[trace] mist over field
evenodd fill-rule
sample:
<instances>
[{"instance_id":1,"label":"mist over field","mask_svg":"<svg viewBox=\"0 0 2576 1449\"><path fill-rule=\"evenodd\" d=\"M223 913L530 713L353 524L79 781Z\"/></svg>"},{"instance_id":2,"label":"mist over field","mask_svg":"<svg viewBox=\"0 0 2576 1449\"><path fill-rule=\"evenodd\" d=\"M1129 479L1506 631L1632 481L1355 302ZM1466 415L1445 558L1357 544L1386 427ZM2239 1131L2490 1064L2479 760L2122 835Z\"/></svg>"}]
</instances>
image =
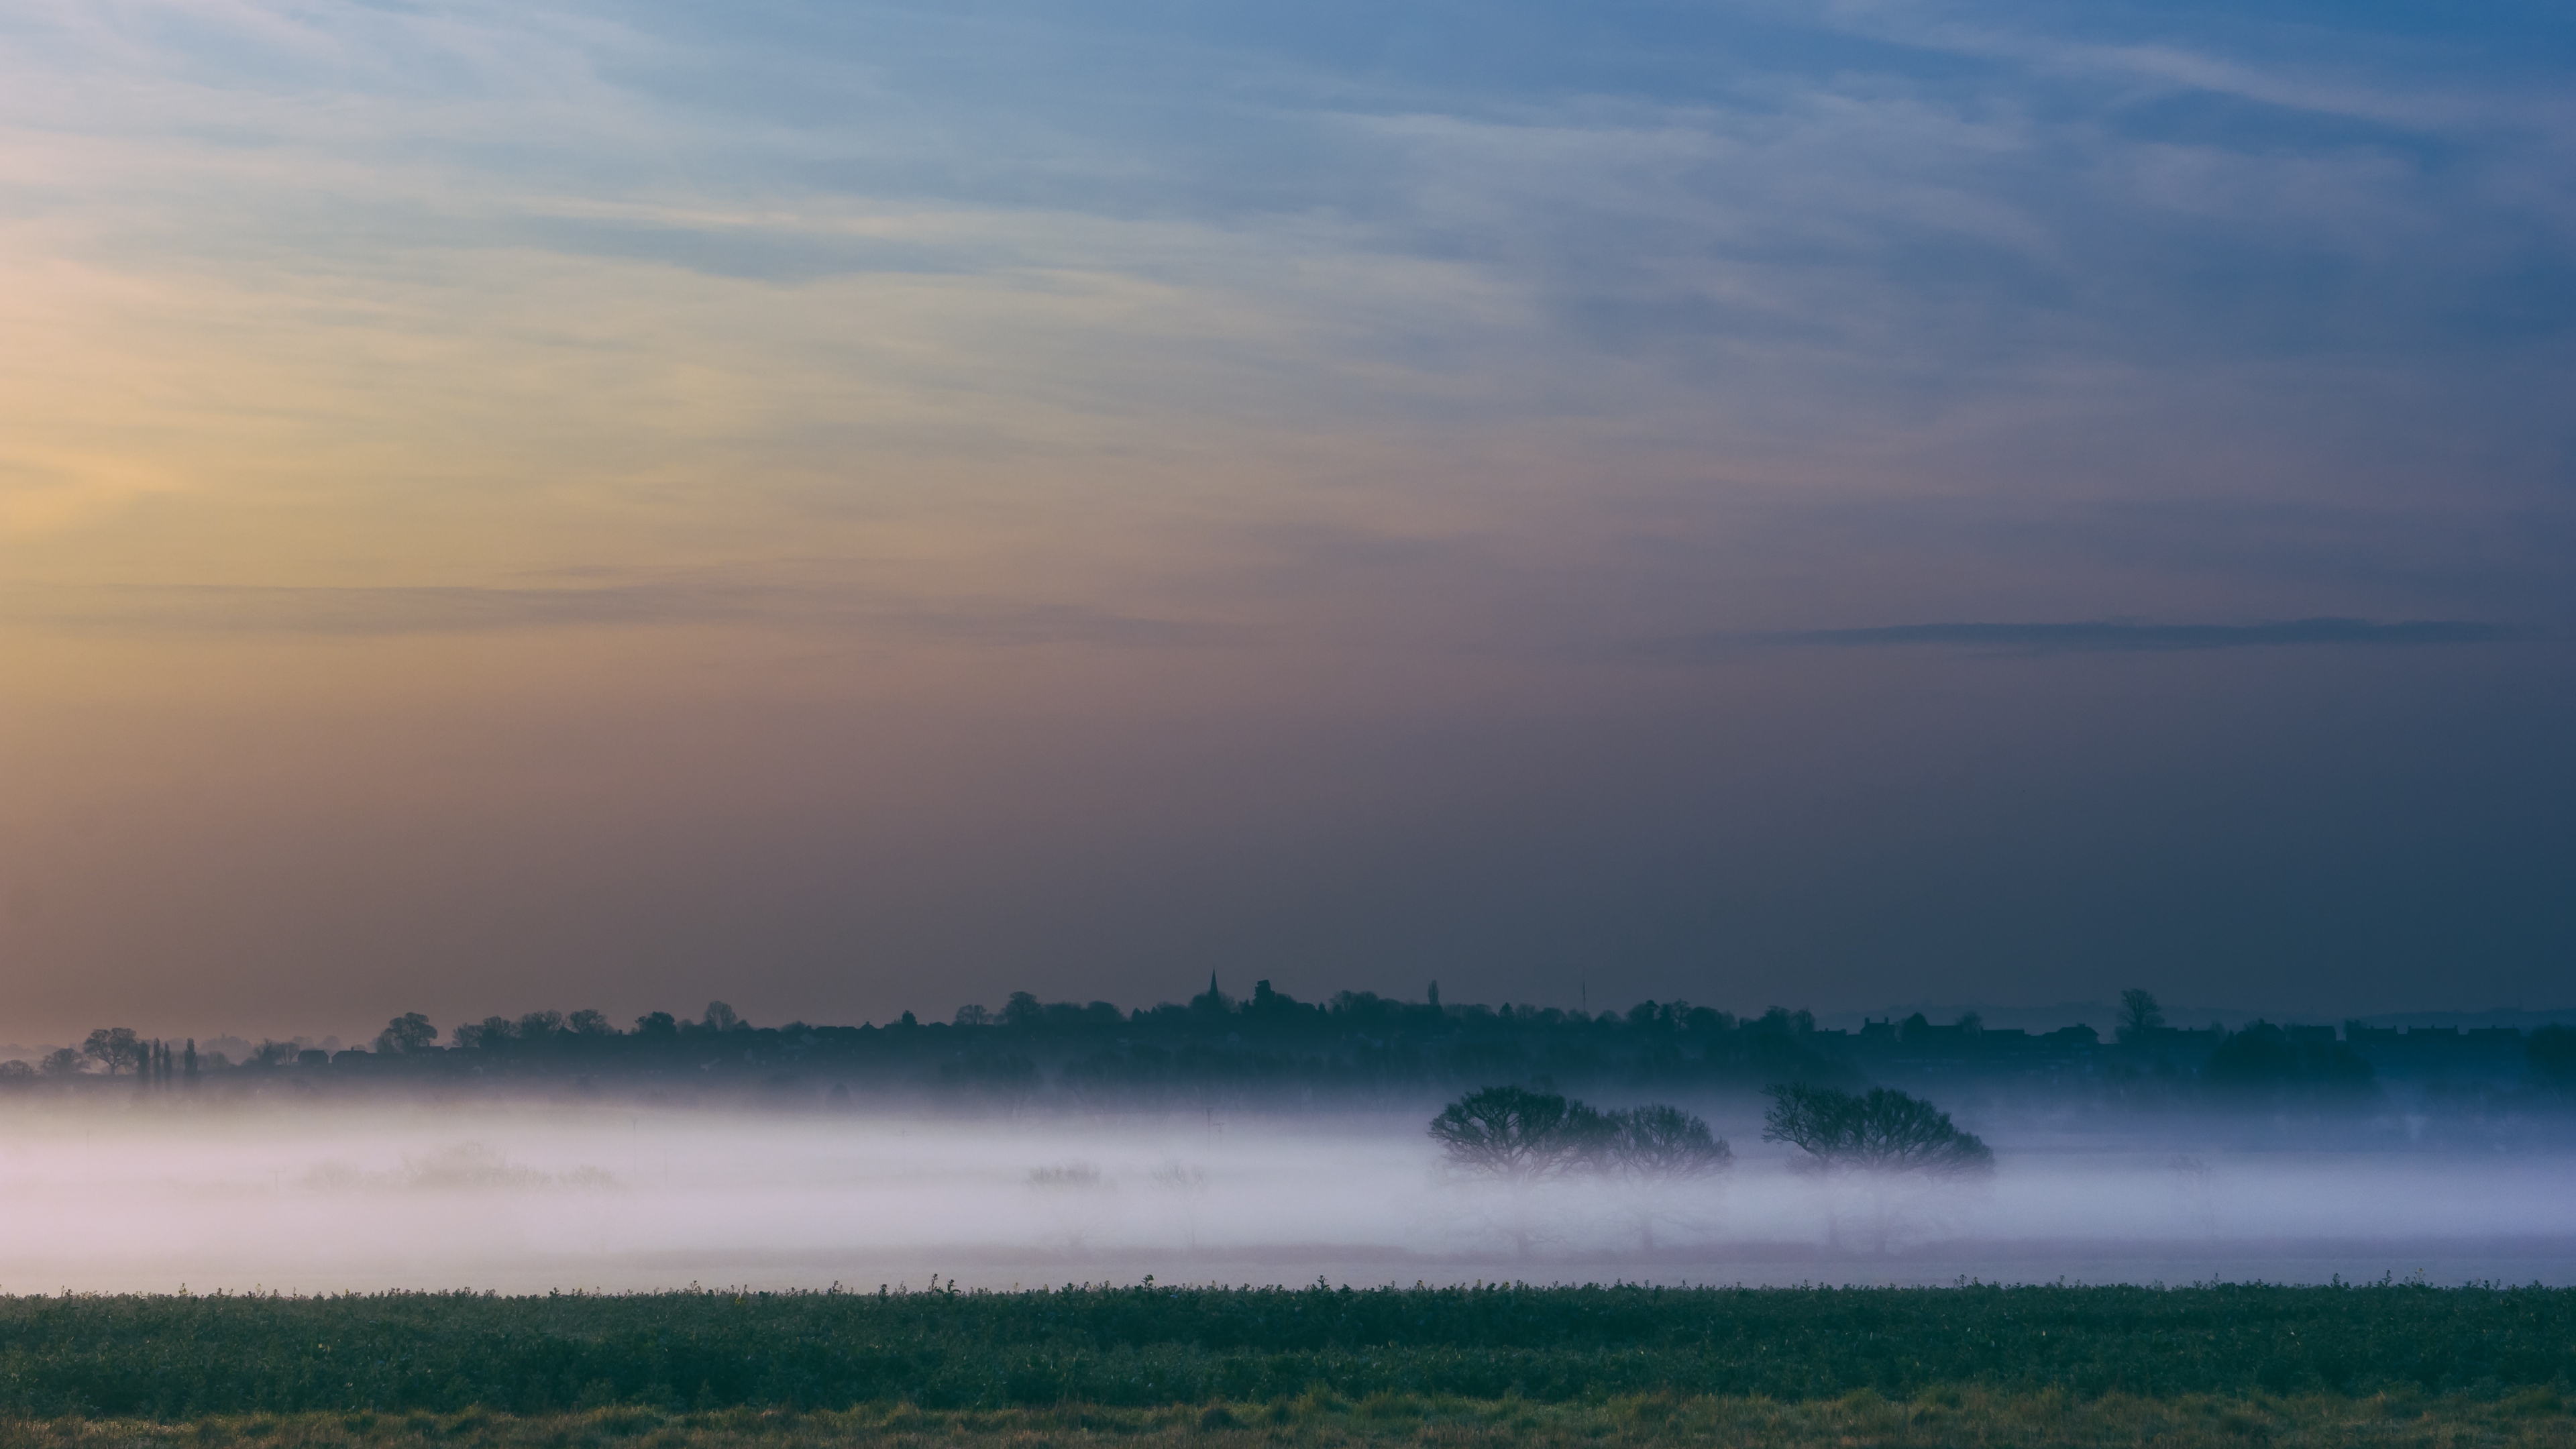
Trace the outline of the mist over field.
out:
<instances>
[{"instance_id":1,"label":"mist over field","mask_svg":"<svg viewBox=\"0 0 2576 1449\"><path fill-rule=\"evenodd\" d=\"M0 1449L888 1449L1782 1446L1977 1449L2576 1449L2576 187L2576 5L1541 0L1265 6L1020 0L5 0L0 22Z\"/></svg>"},{"instance_id":2,"label":"mist over field","mask_svg":"<svg viewBox=\"0 0 2576 1449\"><path fill-rule=\"evenodd\" d=\"M1712 1180L1661 1190L1579 1181L1515 1189L1456 1177L1414 1113L1002 1121L899 1115L488 1103L269 1107L166 1113L119 1105L27 1103L0 1122L8 1233L0 1239L0 1292L289 1292L465 1286L520 1291L709 1287L998 1288L1076 1281L1426 1283L1489 1281L1819 1282L2345 1280L2576 1282L2576 1157L2553 1151L2182 1149L2195 1127L2168 1121L2153 1139L1983 1124L1998 1164L1985 1181L1873 1189L1792 1172L1787 1151L1761 1143L1757 1101L1710 1114L1739 1160Z\"/></svg>"}]
</instances>

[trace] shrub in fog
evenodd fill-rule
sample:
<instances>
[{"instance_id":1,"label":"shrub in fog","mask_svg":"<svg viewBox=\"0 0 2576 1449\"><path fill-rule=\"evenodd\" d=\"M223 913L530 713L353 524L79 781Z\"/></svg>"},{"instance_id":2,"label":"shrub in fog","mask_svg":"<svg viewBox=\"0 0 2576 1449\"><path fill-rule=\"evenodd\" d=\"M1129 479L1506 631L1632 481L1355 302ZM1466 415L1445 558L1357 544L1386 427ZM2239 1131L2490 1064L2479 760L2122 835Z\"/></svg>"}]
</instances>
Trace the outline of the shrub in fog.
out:
<instances>
[{"instance_id":1,"label":"shrub in fog","mask_svg":"<svg viewBox=\"0 0 2576 1449\"><path fill-rule=\"evenodd\" d=\"M405 1156L401 1181L404 1186L422 1190L523 1189L549 1185L550 1175L514 1162L487 1144L471 1142L448 1146L419 1157Z\"/></svg>"},{"instance_id":2,"label":"shrub in fog","mask_svg":"<svg viewBox=\"0 0 2576 1449\"><path fill-rule=\"evenodd\" d=\"M1040 1167L1030 1171L1027 1180L1031 1187L1043 1190L1088 1190L1103 1187L1106 1180L1097 1166L1082 1162L1074 1162L1061 1165Z\"/></svg>"},{"instance_id":3,"label":"shrub in fog","mask_svg":"<svg viewBox=\"0 0 2576 1449\"><path fill-rule=\"evenodd\" d=\"M1951 1177L1991 1173L1994 1154L1979 1138L1954 1126L1948 1115L1926 1101L1894 1089L1876 1087L1863 1094L1795 1084L1768 1088L1773 1104L1766 1114L1763 1140L1793 1145L1805 1155L1792 1161L1795 1168L1818 1172L1851 1171Z\"/></svg>"}]
</instances>

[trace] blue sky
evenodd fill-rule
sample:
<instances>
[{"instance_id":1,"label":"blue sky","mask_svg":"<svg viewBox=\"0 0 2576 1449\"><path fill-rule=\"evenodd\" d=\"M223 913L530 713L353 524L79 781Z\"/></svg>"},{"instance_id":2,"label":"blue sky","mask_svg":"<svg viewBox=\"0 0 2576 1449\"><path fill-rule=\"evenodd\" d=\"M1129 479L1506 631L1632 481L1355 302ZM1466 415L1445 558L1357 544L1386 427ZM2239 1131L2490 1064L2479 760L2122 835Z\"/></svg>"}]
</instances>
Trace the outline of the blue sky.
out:
<instances>
[{"instance_id":1,"label":"blue sky","mask_svg":"<svg viewBox=\"0 0 2576 1449\"><path fill-rule=\"evenodd\" d=\"M1364 983L1552 999L1570 972L1643 994L1860 1006L1907 996L2076 999L2166 971L2171 995L2348 1009L2494 1005L2556 990L2576 928L2564 886L2576 473L2576 21L2549 6L1473 5L284 4L269 0L39 1L0 15L0 410L0 663L11 668L0 948L52 983L29 1010L81 1020L203 942L244 998L365 1017L379 1000L550 990L656 1006L726 962L751 1010L879 1015L954 985L1130 998L1237 959L1312 990ZM318 861L349 889L294 926ZM863 910L847 901L892 860L908 884Z\"/></svg>"}]
</instances>

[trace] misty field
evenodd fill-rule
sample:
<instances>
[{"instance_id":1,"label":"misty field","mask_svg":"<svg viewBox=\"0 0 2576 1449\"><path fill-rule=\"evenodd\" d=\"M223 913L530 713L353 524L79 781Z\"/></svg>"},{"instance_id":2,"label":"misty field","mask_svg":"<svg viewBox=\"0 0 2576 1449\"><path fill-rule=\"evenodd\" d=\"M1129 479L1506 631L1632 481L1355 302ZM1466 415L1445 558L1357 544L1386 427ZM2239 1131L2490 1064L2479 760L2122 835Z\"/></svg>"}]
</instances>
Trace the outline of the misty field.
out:
<instances>
[{"instance_id":1,"label":"misty field","mask_svg":"<svg viewBox=\"0 0 2576 1449\"><path fill-rule=\"evenodd\" d=\"M672 1293L628 1296L413 1294L323 1297L31 1297L0 1300L0 1414L176 1420L243 1414L542 1414L624 1407L669 1414L741 1409L804 1412L904 1405L937 1412L1090 1406L1132 1412L1184 1405L1448 1400L1598 1406L1620 1398L1709 1398L1812 1405L1863 1394L1904 1402L1962 1394L2092 1400L2291 1395L2549 1403L2576 1384L2576 1289L2411 1287L1962 1287L1949 1289L1337 1288L1080 1287L1028 1293Z\"/></svg>"}]
</instances>

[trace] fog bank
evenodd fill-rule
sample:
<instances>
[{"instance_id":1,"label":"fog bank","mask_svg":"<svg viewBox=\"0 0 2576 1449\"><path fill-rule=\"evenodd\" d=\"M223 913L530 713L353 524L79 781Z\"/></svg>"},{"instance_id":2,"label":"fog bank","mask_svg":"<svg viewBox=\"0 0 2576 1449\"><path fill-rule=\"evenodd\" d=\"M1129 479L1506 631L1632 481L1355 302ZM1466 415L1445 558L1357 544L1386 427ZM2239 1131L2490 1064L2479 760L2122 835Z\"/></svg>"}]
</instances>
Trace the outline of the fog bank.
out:
<instances>
[{"instance_id":1,"label":"fog bank","mask_svg":"<svg viewBox=\"0 0 2576 1449\"><path fill-rule=\"evenodd\" d=\"M1634 1280L1701 1283L2242 1280L2322 1281L2329 1277L2576 1282L2576 1231L2566 1219L2576 1160L2562 1153L2206 1152L1995 1136L1999 1170L1982 1184L1873 1191L1798 1174L1745 1123L1720 1122L1740 1153L1735 1169L1709 1184L1654 1192L1587 1182L1514 1190L1454 1178L1412 1117L1226 1120L1203 1116L1101 1126L482 1105L178 1114L39 1107L0 1121L0 1168L12 1230L0 1244L0 1291L331 1291L407 1288L638 1290L689 1286L921 1288L937 1277L992 1289L1071 1281L1406 1282Z\"/></svg>"}]
</instances>

